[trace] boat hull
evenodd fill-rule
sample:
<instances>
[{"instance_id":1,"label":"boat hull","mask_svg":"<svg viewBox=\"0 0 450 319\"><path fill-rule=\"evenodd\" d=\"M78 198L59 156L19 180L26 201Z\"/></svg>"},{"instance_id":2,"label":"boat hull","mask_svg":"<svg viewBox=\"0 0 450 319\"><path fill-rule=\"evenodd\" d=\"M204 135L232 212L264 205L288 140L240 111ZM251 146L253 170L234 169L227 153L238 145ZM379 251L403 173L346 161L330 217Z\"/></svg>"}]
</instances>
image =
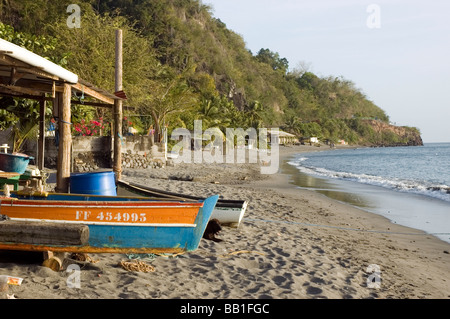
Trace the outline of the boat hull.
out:
<instances>
[{"instance_id":1,"label":"boat hull","mask_svg":"<svg viewBox=\"0 0 450 319\"><path fill-rule=\"evenodd\" d=\"M241 200L229 200L219 199L212 213L211 219L218 219L221 224L233 227L239 227L247 208L248 202ZM141 196L154 197L161 199L175 199L187 201L197 200L201 200L201 197L192 196L160 190L120 180L118 182L118 193L122 193L133 194Z\"/></svg>"},{"instance_id":2,"label":"boat hull","mask_svg":"<svg viewBox=\"0 0 450 319\"><path fill-rule=\"evenodd\" d=\"M38 199L32 197L28 199L17 198L1 200L1 214L12 220L43 223L81 224L89 226L89 236L88 243L83 245L49 245L44 242L33 244L21 243L19 237L16 242L0 242L0 249L28 250L39 251L61 251L95 253L118 253L123 252L130 253L181 252L195 250L199 244L218 198L218 196L212 196L200 202L188 203L176 201L156 201L143 198L130 198L109 196L53 194L47 197Z\"/></svg>"}]
</instances>

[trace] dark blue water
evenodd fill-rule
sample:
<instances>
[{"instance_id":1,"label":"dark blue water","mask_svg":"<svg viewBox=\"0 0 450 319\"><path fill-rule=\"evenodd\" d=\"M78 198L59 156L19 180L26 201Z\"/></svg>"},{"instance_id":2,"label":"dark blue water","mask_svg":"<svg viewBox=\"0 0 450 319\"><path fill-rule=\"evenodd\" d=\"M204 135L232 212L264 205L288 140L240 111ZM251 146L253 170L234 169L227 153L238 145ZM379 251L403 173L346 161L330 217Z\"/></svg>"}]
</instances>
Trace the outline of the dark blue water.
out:
<instances>
[{"instance_id":1,"label":"dark blue water","mask_svg":"<svg viewBox=\"0 0 450 319\"><path fill-rule=\"evenodd\" d=\"M288 163L294 167L300 181L297 185L306 188L311 188L331 197L382 215L397 223L417 229L423 230L444 240L450 242L450 143L436 143L418 147L369 148L334 150L299 154L290 159ZM313 182L303 176L313 177Z\"/></svg>"}]
</instances>

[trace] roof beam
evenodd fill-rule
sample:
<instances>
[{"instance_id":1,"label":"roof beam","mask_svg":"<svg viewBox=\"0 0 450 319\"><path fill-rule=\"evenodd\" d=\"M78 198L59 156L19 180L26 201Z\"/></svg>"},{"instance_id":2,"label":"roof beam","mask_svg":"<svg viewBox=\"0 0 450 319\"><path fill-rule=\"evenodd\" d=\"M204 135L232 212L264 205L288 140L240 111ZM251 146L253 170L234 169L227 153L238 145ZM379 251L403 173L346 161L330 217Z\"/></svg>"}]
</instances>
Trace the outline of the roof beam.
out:
<instances>
[{"instance_id":1,"label":"roof beam","mask_svg":"<svg viewBox=\"0 0 450 319\"><path fill-rule=\"evenodd\" d=\"M22 72L25 72L33 74L39 76L54 80L59 80L59 77L50 74L37 67L32 66L24 63L7 55L3 54L0 53L0 61L4 62L13 67L23 69Z\"/></svg>"},{"instance_id":2,"label":"roof beam","mask_svg":"<svg viewBox=\"0 0 450 319\"><path fill-rule=\"evenodd\" d=\"M84 92L84 94L88 95L94 98L107 104L112 105L114 104L114 99L110 98L99 92L79 83L76 84L72 84L71 87L79 91Z\"/></svg>"},{"instance_id":3,"label":"roof beam","mask_svg":"<svg viewBox=\"0 0 450 319\"><path fill-rule=\"evenodd\" d=\"M29 99L38 100L53 101L53 98L51 97L47 97L40 95L35 95L38 93L30 94L26 94L18 92L12 92L11 90L7 89L3 86L0 85L0 95L4 96L8 96L12 97Z\"/></svg>"},{"instance_id":4,"label":"roof beam","mask_svg":"<svg viewBox=\"0 0 450 319\"><path fill-rule=\"evenodd\" d=\"M71 103L74 104L90 106L97 107L112 108L112 105L104 103L93 102L87 101L71 100ZM131 110L135 110L135 107L129 106L123 106L124 109Z\"/></svg>"},{"instance_id":5,"label":"roof beam","mask_svg":"<svg viewBox=\"0 0 450 319\"><path fill-rule=\"evenodd\" d=\"M36 90L26 88L18 86L8 85L0 84L0 89L1 87L2 91L11 92L21 94L36 95Z\"/></svg>"}]
</instances>

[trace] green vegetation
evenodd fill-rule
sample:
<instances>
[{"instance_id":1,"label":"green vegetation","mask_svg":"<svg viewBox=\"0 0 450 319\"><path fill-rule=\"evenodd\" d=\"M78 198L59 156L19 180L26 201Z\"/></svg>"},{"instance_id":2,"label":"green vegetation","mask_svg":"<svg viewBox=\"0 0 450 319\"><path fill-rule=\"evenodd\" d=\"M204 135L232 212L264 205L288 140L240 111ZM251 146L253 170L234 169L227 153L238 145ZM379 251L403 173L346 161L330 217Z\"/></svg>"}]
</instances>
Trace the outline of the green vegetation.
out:
<instances>
[{"instance_id":1,"label":"green vegetation","mask_svg":"<svg viewBox=\"0 0 450 319\"><path fill-rule=\"evenodd\" d=\"M211 8L205 5L199 0L86 0L70 1L81 6L81 28L67 28L66 21L69 15L66 11L68 3L48 0L12 0L0 2L0 37L18 44L49 58L77 74L83 79L109 91L114 92L115 29L123 29L124 39L124 90L129 98L125 105L135 108L125 113L133 127L144 135L151 125L158 132L166 125L170 130L176 127L193 128L194 119L202 119L204 127L216 126L222 129L229 127L267 127L276 126L300 136L315 136L333 141L343 139L351 143L374 144L397 144L409 141L396 133L376 133L367 119L375 119L379 122L389 123L389 119L385 112L368 99L351 81L338 77L321 77L303 70L289 69L289 61L267 48L263 48L255 55L247 49L243 38L227 28L225 23L212 16ZM78 105L72 109L74 124L102 119L106 122L111 120L111 114L104 109ZM6 113L0 113L0 120L5 121Z\"/></svg>"}]
</instances>

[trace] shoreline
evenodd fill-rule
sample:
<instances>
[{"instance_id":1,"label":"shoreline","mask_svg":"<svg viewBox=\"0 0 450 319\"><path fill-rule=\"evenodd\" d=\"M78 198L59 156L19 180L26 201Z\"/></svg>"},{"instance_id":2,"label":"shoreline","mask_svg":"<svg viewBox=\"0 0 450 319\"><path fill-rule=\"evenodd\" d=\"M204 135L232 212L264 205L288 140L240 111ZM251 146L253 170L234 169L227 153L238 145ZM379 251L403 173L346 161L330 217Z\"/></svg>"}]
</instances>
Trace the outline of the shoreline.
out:
<instances>
[{"instance_id":1,"label":"shoreline","mask_svg":"<svg viewBox=\"0 0 450 319\"><path fill-rule=\"evenodd\" d=\"M58 273L41 266L39 259L23 261L0 251L1 274L25 278L21 286L10 286L8 294L13 294L20 299L254 299L369 299L378 298L409 299L450 299L450 281L447 277L450 264L449 244L425 233L392 223L386 218L334 200L313 191L300 189L289 183L289 175L280 173L261 177L258 167L253 164L178 164L164 169L124 170L124 180L167 190L200 196L218 194L227 199L242 199L250 201L244 219L239 228L224 227L218 238L223 239L220 243L202 239L197 250L172 258L158 256L148 261L155 269L154 273L128 272L117 265L129 257L122 254L93 254L89 256L97 262L85 263L81 269L81 289L68 288L66 280L69 274L64 271ZM282 148L280 162L291 154L317 149L312 146ZM375 278L369 265L377 265L380 272L377 276L380 288L368 288L367 278ZM6 292L0 292L0 298L5 298Z\"/></svg>"},{"instance_id":2,"label":"shoreline","mask_svg":"<svg viewBox=\"0 0 450 319\"><path fill-rule=\"evenodd\" d=\"M370 184L362 184L350 181L330 179L322 177L316 177L300 172L288 163L293 157L291 155L300 154L295 152L286 154L279 169L295 176L290 181L293 187L304 190L310 190L342 203L352 206L365 212L385 217L390 223L402 225L414 231L422 231L439 239L450 244L449 234L442 227L436 226L436 222L433 218L434 225L430 226L428 219L423 219L430 215L430 210L435 217L446 213L448 209L448 202L442 200L434 197L429 197L419 194L404 192L395 192L390 189ZM440 225L445 225L447 220L442 220Z\"/></svg>"}]
</instances>

